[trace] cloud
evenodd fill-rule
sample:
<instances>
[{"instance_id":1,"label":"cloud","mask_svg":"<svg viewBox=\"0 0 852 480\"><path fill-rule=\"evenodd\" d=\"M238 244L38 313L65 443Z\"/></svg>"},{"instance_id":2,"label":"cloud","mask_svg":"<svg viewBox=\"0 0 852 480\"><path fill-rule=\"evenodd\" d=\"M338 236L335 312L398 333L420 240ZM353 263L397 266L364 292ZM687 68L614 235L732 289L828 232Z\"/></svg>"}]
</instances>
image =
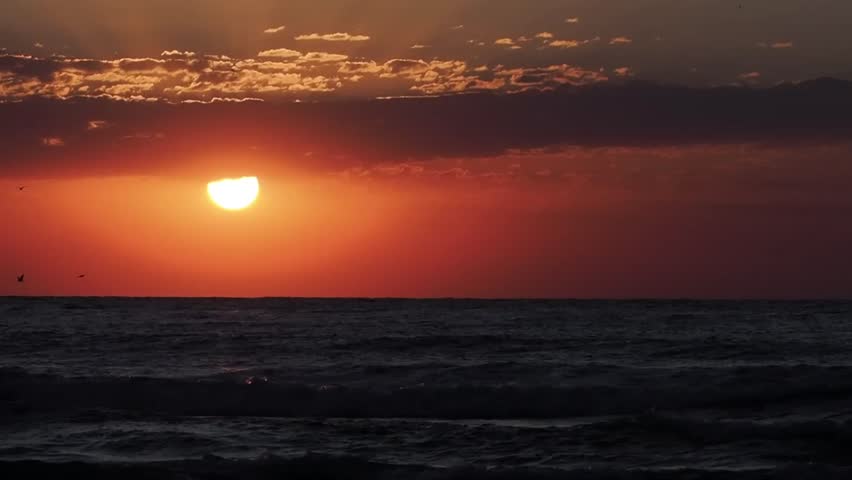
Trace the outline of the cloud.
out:
<instances>
[{"instance_id":1,"label":"cloud","mask_svg":"<svg viewBox=\"0 0 852 480\"><path fill-rule=\"evenodd\" d=\"M263 33L268 34L273 34L281 32L285 30L286 26L282 25L281 26L273 27L268 28L263 31Z\"/></svg>"},{"instance_id":2,"label":"cloud","mask_svg":"<svg viewBox=\"0 0 852 480\"><path fill-rule=\"evenodd\" d=\"M48 147L62 147L66 145L63 139L58 137L43 137L42 140L42 145Z\"/></svg>"},{"instance_id":3,"label":"cloud","mask_svg":"<svg viewBox=\"0 0 852 480\"><path fill-rule=\"evenodd\" d=\"M576 24L580 22L580 18L578 17L570 17L565 19L565 23L572 24Z\"/></svg>"},{"instance_id":4,"label":"cloud","mask_svg":"<svg viewBox=\"0 0 852 480\"><path fill-rule=\"evenodd\" d=\"M782 41L780 42L776 42L772 43L762 42L757 43L756 45L761 48L784 49L793 48L795 44L791 41Z\"/></svg>"},{"instance_id":5,"label":"cloud","mask_svg":"<svg viewBox=\"0 0 852 480\"><path fill-rule=\"evenodd\" d=\"M457 24L459 25L452 26L451 29L454 30L459 30L464 29L465 26L462 24Z\"/></svg>"},{"instance_id":6,"label":"cloud","mask_svg":"<svg viewBox=\"0 0 852 480\"><path fill-rule=\"evenodd\" d=\"M370 40L370 37L366 35L353 35L348 33L338 32L337 33L323 34L314 33L301 35L294 38L298 41L319 40L322 41L345 42L361 42Z\"/></svg>"},{"instance_id":7,"label":"cloud","mask_svg":"<svg viewBox=\"0 0 852 480\"><path fill-rule=\"evenodd\" d=\"M410 47L412 49L422 49L429 48L429 45L415 44Z\"/></svg>"},{"instance_id":8,"label":"cloud","mask_svg":"<svg viewBox=\"0 0 852 480\"><path fill-rule=\"evenodd\" d=\"M614 69L615 74L620 77L624 77L633 76L633 74L632 70L628 67L620 67Z\"/></svg>"},{"instance_id":9,"label":"cloud","mask_svg":"<svg viewBox=\"0 0 852 480\"><path fill-rule=\"evenodd\" d=\"M365 71L379 69L400 77L420 78L436 71L450 87L457 78L471 77L480 82L504 82L501 88L522 92L529 85L548 85L549 91L531 91L523 95L497 95L490 93L419 98L302 103L282 102L219 102L171 105L160 102L126 102L103 97L68 101L35 99L0 104L0 142L5 148L0 160L0 175L65 175L155 173L191 167L190 159L216 152L233 152L222 160L237 168L249 160L242 154L254 145L263 147L266 168L276 159L304 158L304 152L315 152L306 162L314 169L408 161L489 157L515 150L614 147L647 147L742 143L778 145L848 141L852 132L852 82L822 80L764 88L727 87L699 89L637 83L610 85L605 82L581 83L596 73L566 65L541 68L493 68L476 78L469 67L459 75L462 65L398 59L389 65L363 66ZM94 119L110 123L110 128L95 135L80 135L80 129ZM66 161L54 160L49 151L61 143ZM330 85L334 77L309 77L320 85ZM305 85L303 75L278 86ZM249 74L243 81L257 80ZM202 141L197 132L206 132Z\"/></svg>"},{"instance_id":10,"label":"cloud","mask_svg":"<svg viewBox=\"0 0 852 480\"><path fill-rule=\"evenodd\" d=\"M745 80L756 80L760 78L762 73L754 71L753 72L749 72L740 74L738 78Z\"/></svg>"},{"instance_id":11,"label":"cloud","mask_svg":"<svg viewBox=\"0 0 852 480\"><path fill-rule=\"evenodd\" d=\"M292 58L298 58L302 56L301 52L284 48L275 49L265 50L258 53L257 57L266 57L283 58L287 59Z\"/></svg>"},{"instance_id":12,"label":"cloud","mask_svg":"<svg viewBox=\"0 0 852 480\"><path fill-rule=\"evenodd\" d=\"M350 58L346 55L342 54L336 54L324 52L310 52L301 57L301 61L304 62L327 63L332 63L341 62Z\"/></svg>"},{"instance_id":13,"label":"cloud","mask_svg":"<svg viewBox=\"0 0 852 480\"><path fill-rule=\"evenodd\" d=\"M42 43L38 42L37 42L32 45L36 48L44 48L44 45Z\"/></svg>"},{"instance_id":14,"label":"cloud","mask_svg":"<svg viewBox=\"0 0 852 480\"><path fill-rule=\"evenodd\" d=\"M572 65L563 64L539 67L498 68L492 73L499 78L505 78L508 86L515 87L516 91L552 89L565 85L581 86L606 81L607 77L596 71L583 69Z\"/></svg>"},{"instance_id":15,"label":"cloud","mask_svg":"<svg viewBox=\"0 0 852 480\"><path fill-rule=\"evenodd\" d=\"M535 38L541 39L545 39L545 40L554 38L553 34L549 32L541 32L537 34L536 33Z\"/></svg>"},{"instance_id":16,"label":"cloud","mask_svg":"<svg viewBox=\"0 0 852 480\"><path fill-rule=\"evenodd\" d=\"M197 53L190 51L168 50L170 51L165 51L161 52L161 57L174 58L188 58L195 57Z\"/></svg>"},{"instance_id":17,"label":"cloud","mask_svg":"<svg viewBox=\"0 0 852 480\"><path fill-rule=\"evenodd\" d=\"M517 50L522 48L522 46L517 44L516 41L515 39L510 38L500 38L495 40L494 44L500 46L506 47L511 50ZM517 42L525 42L529 40L525 37L518 37Z\"/></svg>"},{"instance_id":18,"label":"cloud","mask_svg":"<svg viewBox=\"0 0 852 480\"><path fill-rule=\"evenodd\" d=\"M91 131L96 130L102 130L110 127L111 125L110 123L104 120L91 120L87 122L87 130Z\"/></svg>"},{"instance_id":19,"label":"cloud","mask_svg":"<svg viewBox=\"0 0 852 480\"><path fill-rule=\"evenodd\" d=\"M600 40L597 38L589 40L552 40L546 43L547 47L567 49L570 48L575 48L581 46L586 45L592 42Z\"/></svg>"},{"instance_id":20,"label":"cloud","mask_svg":"<svg viewBox=\"0 0 852 480\"><path fill-rule=\"evenodd\" d=\"M633 41L631 38L623 36L619 36L611 39L609 43L611 45L628 45L632 43Z\"/></svg>"}]
</instances>

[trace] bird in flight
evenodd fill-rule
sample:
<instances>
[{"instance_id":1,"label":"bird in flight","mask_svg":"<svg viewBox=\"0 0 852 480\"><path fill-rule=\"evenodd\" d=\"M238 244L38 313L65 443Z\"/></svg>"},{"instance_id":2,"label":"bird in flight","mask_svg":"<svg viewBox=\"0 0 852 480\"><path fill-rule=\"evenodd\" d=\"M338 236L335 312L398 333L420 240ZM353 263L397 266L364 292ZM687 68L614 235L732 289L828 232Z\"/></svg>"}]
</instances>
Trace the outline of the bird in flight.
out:
<instances>
[{"instance_id":1,"label":"bird in flight","mask_svg":"<svg viewBox=\"0 0 852 480\"><path fill-rule=\"evenodd\" d=\"M24 281L24 274L21 274L17 276L17 280L20 284L21 283Z\"/></svg>"},{"instance_id":2,"label":"bird in flight","mask_svg":"<svg viewBox=\"0 0 852 480\"><path fill-rule=\"evenodd\" d=\"M81 274L76 277L78 278L82 278L86 277L86 274Z\"/></svg>"},{"instance_id":3,"label":"bird in flight","mask_svg":"<svg viewBox=\"0 0 852 480\"><path fill-rule=\"evenodd\" d=\"M19 186L18 189L19 191L23 191L26 187L27 186Z\"/></svg>"}]
</instances>

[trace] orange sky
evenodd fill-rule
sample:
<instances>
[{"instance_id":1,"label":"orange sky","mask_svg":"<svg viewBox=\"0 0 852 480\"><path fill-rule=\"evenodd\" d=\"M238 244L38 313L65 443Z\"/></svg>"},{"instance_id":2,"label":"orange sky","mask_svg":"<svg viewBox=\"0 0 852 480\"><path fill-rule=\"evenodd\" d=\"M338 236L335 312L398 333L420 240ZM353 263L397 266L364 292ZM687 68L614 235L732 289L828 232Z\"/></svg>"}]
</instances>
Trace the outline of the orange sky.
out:
<instances>
[{"instance_id":1,"label":"orange sky","mask_svg":"<svg viewBox=\"0 0 852 480\"><path fill-rule=\"evenodd\" d=\"M185 0L78 0L70 11L62 0L7 0L0 20L0 226L0 295L616 297L852 297L852 189L852 92L850 2L755 0L749 2L629 0L436 0L419 2L328 0ZM254 206L228 213L209 202L207 181L249 175L259 177L262 191Z\"/></svg>"},{"instance_id":2,"label":"orange sky","mask_svg":"<svg viewBox=\"0 0 852 480\"><path fill-rule=\"evenodd\" d=\"M12 233L0 238L0 259L7 275L0 285L1 294L189 296L418 296L529 297L651 297L655 296L750 297L845 296L852 283L852 263L843 253L852 237L852 226L837 220L852 211L852 198L839 189L794 198L789 189L750 191L747 172L726 172L757 160L758 150L722 165L694 167L666 187L660 174L631 184L629 166L643 151L593 152L597 158L577 159L570 178L552 167L562 156L526 158L531 168L517 169L518 156L490 160L487 165L509 164L506 177L483 176L472 168L431 174L429 168L354 170L333 174L261 176L261 194L252 208L231 213L214 206L205 193L207 178L200 175L25 179L26 191L16 191L17 181L0 181L0 214ZM735 147L702 154L700 149L652 154L662 172L672 168L662 158L673 155L703 161L716 155L735 155ZM784 161L763 152L764 160L784 167ZM26 272L26 283L16 284L13 275ZM591 161L595 172L583 172L579 165ZM603 161L607 177L595 178ZM831 157L815 161L831 165Z\"/></svg>"}]
</instances>

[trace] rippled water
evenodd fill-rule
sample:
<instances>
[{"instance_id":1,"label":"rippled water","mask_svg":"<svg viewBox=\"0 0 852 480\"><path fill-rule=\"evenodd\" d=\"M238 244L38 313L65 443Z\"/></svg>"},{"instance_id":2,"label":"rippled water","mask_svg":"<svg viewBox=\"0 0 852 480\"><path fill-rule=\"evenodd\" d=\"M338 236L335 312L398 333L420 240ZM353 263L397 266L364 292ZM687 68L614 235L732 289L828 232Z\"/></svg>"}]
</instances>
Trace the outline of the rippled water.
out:
<instances>
[{"instance_id":1,"label":"rippled water","mask_svg":"<svg viewBox=\"0 0 852 480\"><path fill-rule=\"evenodd\" d=\"M665 479L687 471L696 478L811 475L844 478L852 464L846 446L852 435L852 326L849 303L835 302L541 301L229 299L1 299L0 308L0 468L24 476L71 468L66 462L81 460L82 475L106 470L117 476L151 473L156 477L255 476L266 470L288 475L370 478L378 476L448 475L479 476L551 476L568 471L591 479L638 473Z\"/></svg>"}]
</instances>

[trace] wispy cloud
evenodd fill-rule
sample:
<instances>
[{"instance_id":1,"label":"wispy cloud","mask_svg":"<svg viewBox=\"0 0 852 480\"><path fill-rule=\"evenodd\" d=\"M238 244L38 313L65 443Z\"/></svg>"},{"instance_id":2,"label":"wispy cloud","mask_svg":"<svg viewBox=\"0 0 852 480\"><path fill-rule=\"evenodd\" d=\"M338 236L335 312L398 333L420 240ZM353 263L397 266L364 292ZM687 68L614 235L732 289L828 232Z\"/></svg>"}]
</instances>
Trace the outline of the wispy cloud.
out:
<instances>
[{"instance_id":1,"label":"wispy cloud","mask_svg":"<svg viewBox=\"0 0 852 480\"><path fill-rule=\"evenodd\" d=\"M429 48L429 46L428 45L416 44L409 47L412 49L422 49Z\"/></svg>"},{"instance_id":2,"label":"wispy cloud","mask_svg":"<svg viewBox=\"0 0 852 480\"><path fill-rule=\"evenodd\" d=\"M600 40L599 36L589 40L576 40L572 39L562 40L552 40L547 42L547 47L567 49L574 48L581 46L586 45L590 43L599 41Z\"/></svg>"},{"instance_id":3,"label":"wispy cloud","mask_svg":"<svg viewBox=\"0 0 852 480\"><path fill-rule=\"evenodd\" d=\"M571 40L555 40L548 43L548 46L556 48L565 48L563 49L571 48L575 48L585 43L585 41Z\"/></svg>"},{"instance_id":4,"label":"wispy cloud","mask_svg":"<svg viewBox=\"0 0 852 480\"><path fill-rule=\"evenodd\" d=\"M741 74L737 77L743 80L756 80L760 78L762 73L755 71L751 72L749 72Z\"/></svg>"},{"instance_id":5,"label":"wispy cloud","mask_svg":"<svg viewBox=\"0 0 852 480\"><path fill-rule=\"evenodd\" d=\"M58 147L62 147L66 145L63 139L59 137L43 137L42 140L42 145L53 148Z\"/></svg>"},{"instance_id":6,"label":"wispy cloud","mask_svg":"<svg viewBox=\"0 0 852 480\"><path fill-rule=\"evenodd\" d=\"M453 30L460 30L464 28L464 25L462 24L458 24L460 25L456 25L450 28Z\"/></svg>"},{"instance_id":7,"label":"wispy cloud","mask_svg":"<svg viewBox=\"0 0 852 480\"><path fill-rule=\"evenodd\" d=\"M517 44L515 40L511 38L506 37L504 38L500 38L495 40L494 44L500 46L506 47L512 50L517 50L523 48ZM518 41L527 41L526 37L521 37Z\"/></svg>"},{"instance_id":8,"label":"wispy cloud","mask_svg":"<svg viewBox=\"0 0 852 480\"><path fill-rule=\"evenodd\" d=\"M268 28L263 31L263 33L270 34L278 33L286 29L286 26L282 25L281 26L273 27Z\"/></svg>"},{"instance_id":9,"label":"wispy cloud","mask_svg":"<svg viewBox=\"0 0 852 480\"><path fill-rule=\"evenodd\" d=\"M620 67L613 70L617 76L622 77L626 77L633 76L633 73L630 67Z\"/></svg>"},{"instance_id":10,"label":"wispy cloud","mask_svg":"<svg viewBox=\"0 0 852 480\"><path fill-rule=\"evenodd\" d=\"M633 43L633 41L631 38L623 36L619 36L611 39L609 43L611 45L627 45Z\"/></svg>"},{"instance_id":11,"label":"wispy cloud","mask_svg":"<svg viewBox=\"0 0 852 480\"><path fill-rule=\"evenodd\" d=\"M793 48L795 44L791 41L780 41L771 43L761 42L756 45L761 48L784 49Z\"/></svg>"},{"instance_id":12,"label":"wispy cloud","mask_svg":"<svg viewBox=\"0 0 852 480\"><path fill-rule=\"evenodd\" d=\"M284 48L275 49L265 50L258 53L257 57L264 57L287 58L297 58L302 56L301 52Z\"/></svg>"},{"instance_id":13,"label":"wispy cloud","mask_svg":"<svg viewBox=\"0 0 852 480\"><path fill-rule=\"evenodd\" d=\"M570 18L566 18L565 23L572 24L576 24L580 22L580 18L578 17L568 17Z\"/></svg>"},{"instance_id":14,"label":"wispy cloud","mask_svg":"<svg viewBox=\"0 0 852 480\"><path fill-rule=\"evenodd\" d=\"M44 45L42 43L38 42L37 42L32 45L36 48L44 48Z\"/></svg>"},{"instance_id":15,"label":"wispy cloud","mask_svg":"<svg viewBox=\"0 0 852 480\"><path fill-rule=\"evenodd\" d=\"M168 50L161 52L161 57L180 57L178 58L192 57L196 56L196 53L191 51Z\"/></svg>"},{"instance_id":16,"label":"wispy cloud","mask_svg":"<svg viewBox=\"0 0 852 480\"><path fill-rule=\"evenodd\" d=\"M549 32L541 32L537 34L536 33L535 38L542 39L550 39L555 38L553 34Z\"/></svg>"},{"instance_id":17,"label":"wispy cloud","mask_svg":"<svg viewBox=\"0 0 852 480\"><path fill-rule=\"evenodd\" d=\"M316 40L323 41L346 42L358 42L370 40L370 36L364 35L355 35L343 32L335 32L337 33L323 34L315 33L299 35L294 40L301 41Z\"/></svg>"},{"instance_id":18,"label":"wispy cloud","mask_svg":"<svg viewBox=\"0 0 852 480\"><path fill-rule=\"evenodd\" d=\"M87 123L87 130L91 131L94 130L102 130L110 127L111 125L110 123L104 120L92 120Z\"/></svg>"}]
</instances>

